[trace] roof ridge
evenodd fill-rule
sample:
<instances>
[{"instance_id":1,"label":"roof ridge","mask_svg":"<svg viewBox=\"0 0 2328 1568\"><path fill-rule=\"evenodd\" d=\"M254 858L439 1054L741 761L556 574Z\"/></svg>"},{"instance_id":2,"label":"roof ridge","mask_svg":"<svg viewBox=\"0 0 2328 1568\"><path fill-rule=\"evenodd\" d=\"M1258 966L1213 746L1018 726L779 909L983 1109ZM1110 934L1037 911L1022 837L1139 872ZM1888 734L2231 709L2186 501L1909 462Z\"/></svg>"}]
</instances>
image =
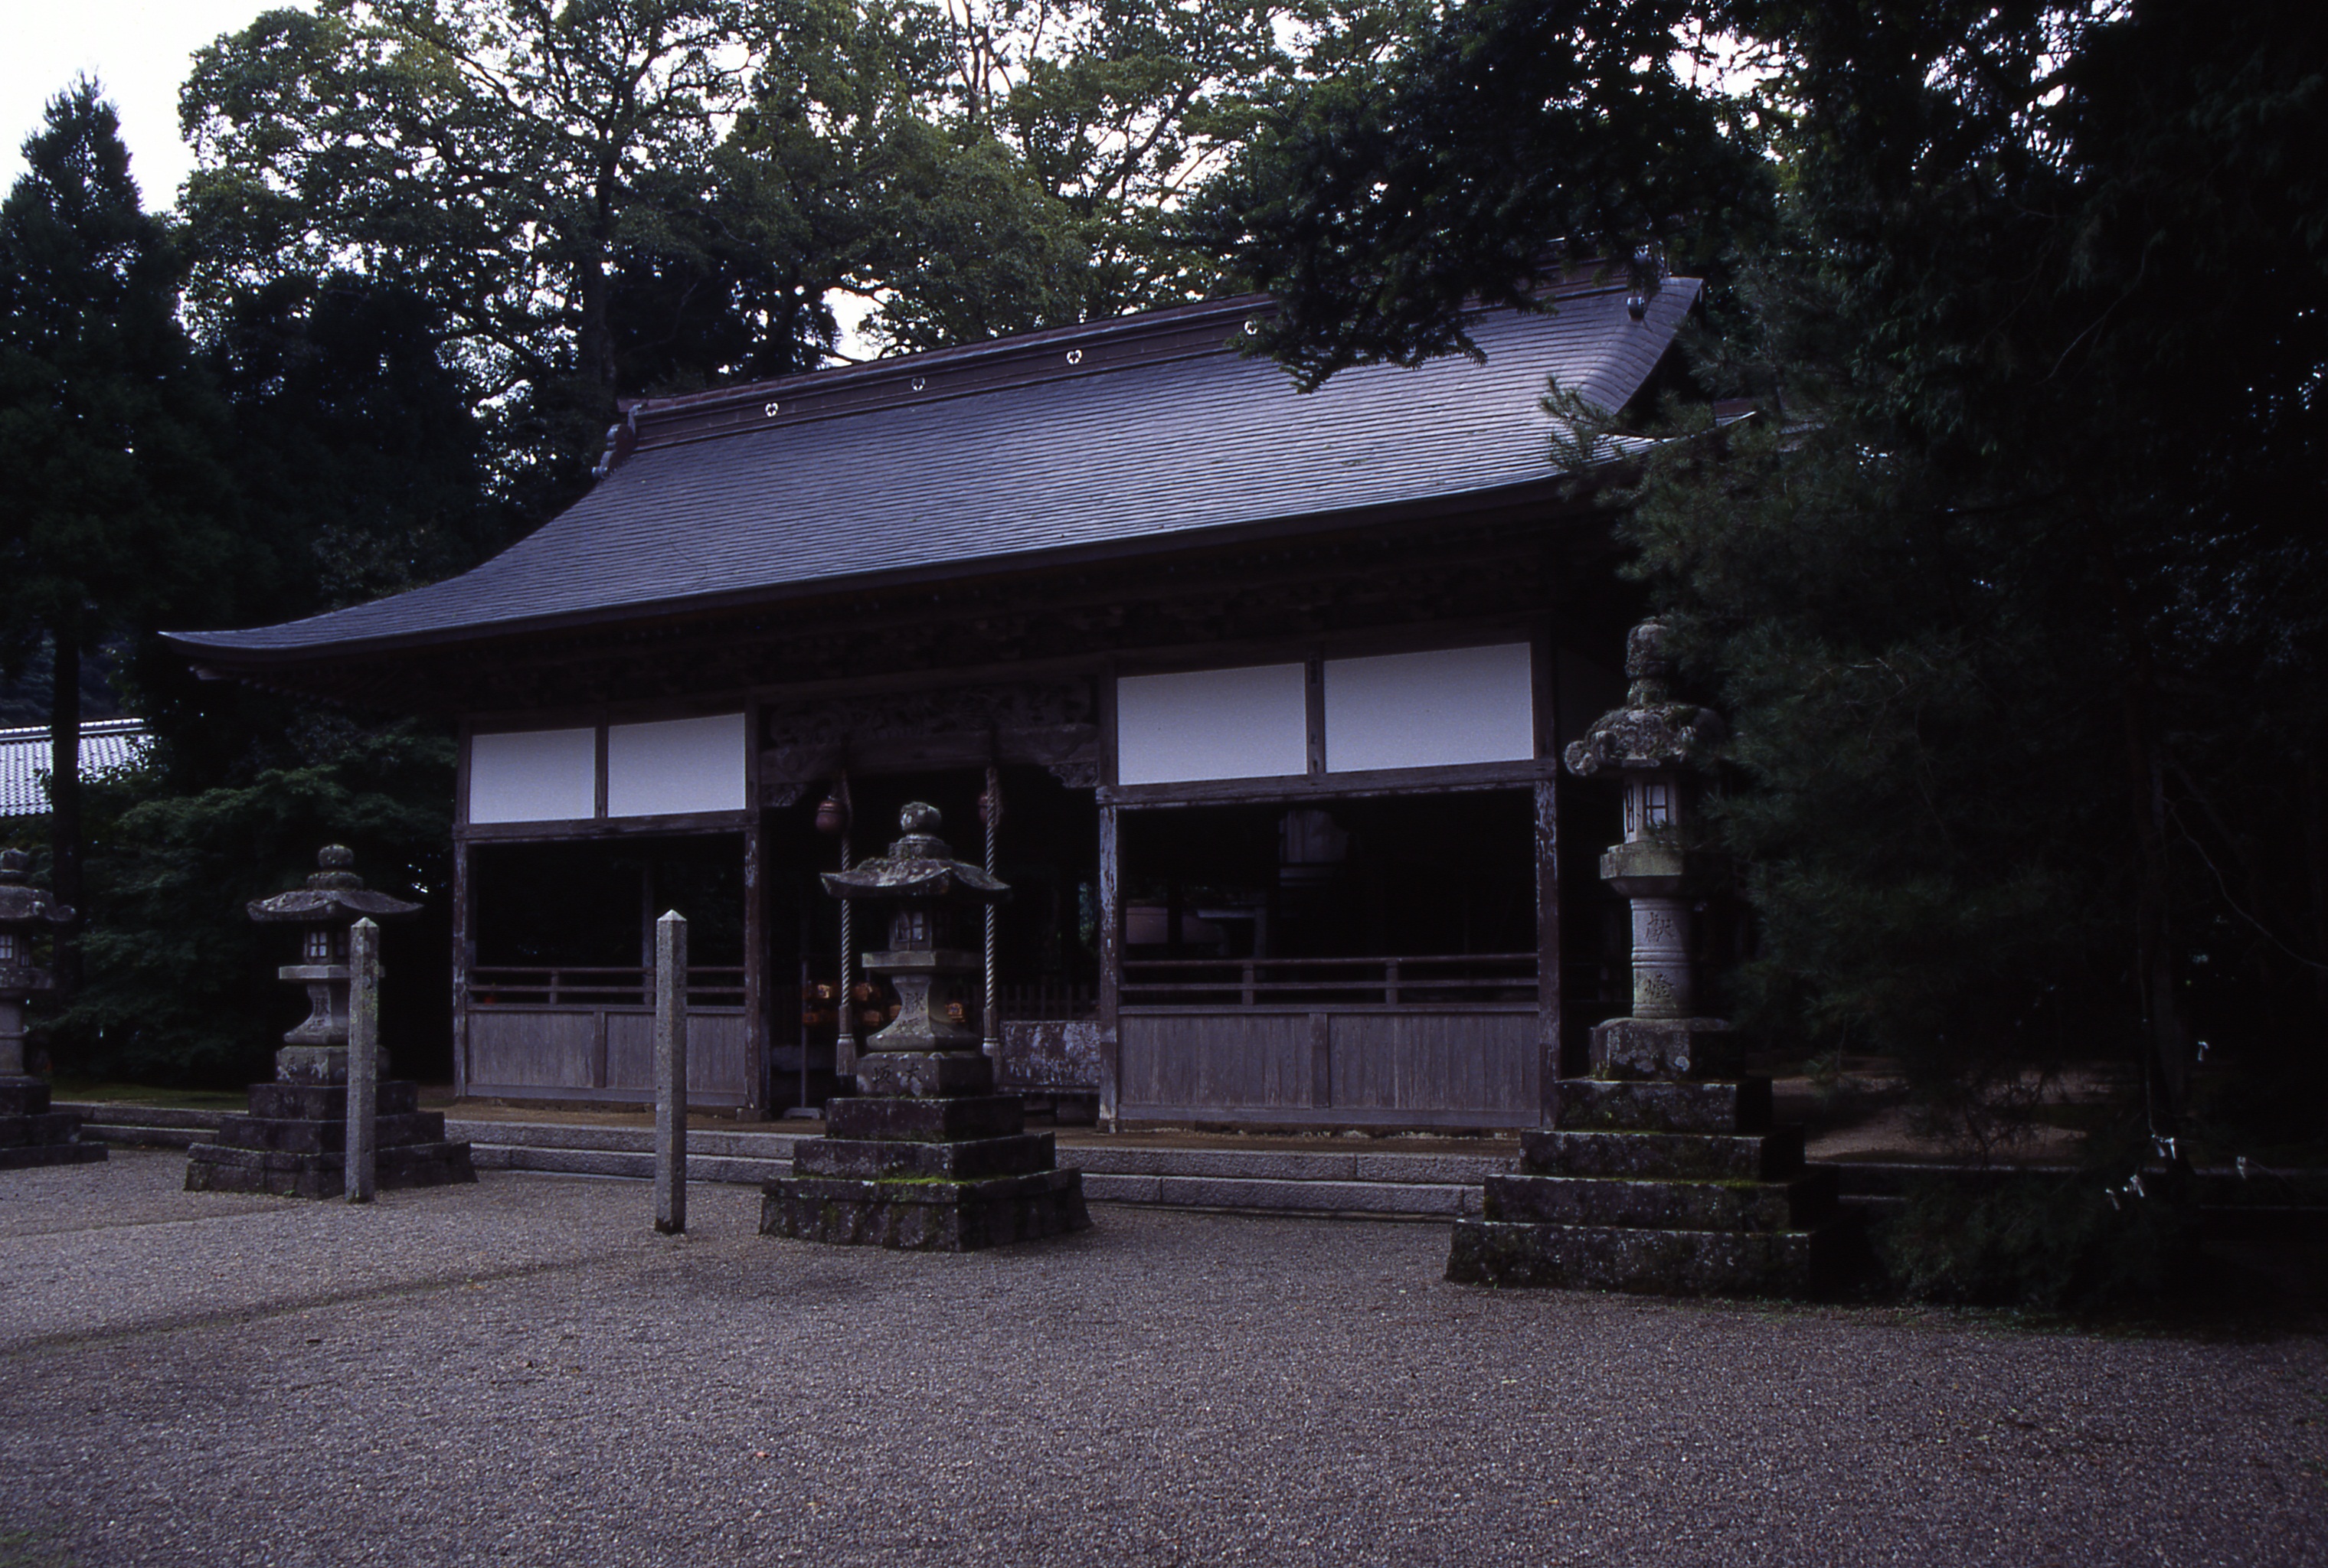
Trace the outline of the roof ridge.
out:
<instances>
[{"instance_id":1,"label":"roof ridge","mask_svg":"<svg viewBox=\"0 0 2328 1568\"><path fill-rule=\"evenodd\" d=\"M81 736L131 733L145 730L146 722L142 717L128 717L85 720L79 726ZM23 727L0 728L0 742L16 741L52 735L52 725L36 725Z\"/></svg>"},{"instance_id":2,"label":"roof ridge","mask_svg":"<svg viewBox=\"0 0 2328 1568\"><path fill-rule=\"evenodd\" d=\"M1267 294L1244 294L848 365L825 367L777 378L670 397L619 400L624 420L608 430L606 448L594 474L599 478L639 450L909 403L926 403L1012 387L1099 375L1140 365L1231 352L1234 335L1219 336L1220 324L1243 316L1247 334L1279 309ZM1582 271L1542 289L1546 298L1567 299L1625 289L1625 280L1600 269ZM1483 315L1507 307L1474 305L1465 315Z\"/></svg>"}]
</instances>

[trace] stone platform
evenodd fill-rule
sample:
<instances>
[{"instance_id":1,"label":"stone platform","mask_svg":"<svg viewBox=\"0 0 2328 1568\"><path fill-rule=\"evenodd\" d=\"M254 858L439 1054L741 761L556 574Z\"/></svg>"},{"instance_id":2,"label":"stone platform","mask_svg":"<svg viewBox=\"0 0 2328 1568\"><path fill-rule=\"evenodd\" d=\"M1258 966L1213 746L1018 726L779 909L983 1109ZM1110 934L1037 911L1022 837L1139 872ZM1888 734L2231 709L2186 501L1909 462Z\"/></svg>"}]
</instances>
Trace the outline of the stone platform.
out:
<instances>
[{"instance_id":1,"label":"stone platform","mask_svg":"<svg viewBox=\"0 0 2328 1568\"><path fill-rule=\"evenodd\" d=\"M214 1141L191 1145L185 1189L261 1193L307 1197L339 1197L344 1190L346 1085L278 1082L251 1085L249 1113L223 1118ZM382 1081L376 1088L376 1187L382 1190L475 1182L468 1143L446 1141L443 1113L418 1110L418 1085L410 1081Z\"/></svg>"},{"instance_id":2,"label":"stone platform","mask_svg":"<svg viewBox=\"0 0 2328 1568\"><path fill-rule=\"evenodd\" d=\"M988 1094L934 1097L892 1095L837 1099L828 1103L826 1136L793 1144L793 1175L765 1185L761 1233L846 1245L877 1245L904 1250L972 1251L1080 1230L1090 1225L1078 1171L1056 1169L1054 1135L1025 1132L1023 1102L1018 1097Z\"/></svg>"},{"instance_id":3,"label":"stone platform","mask_svg":"<svg viewBox=\"0 0 2328 1568\"><path fill-rule=\"evenodd\" d=\"M108 1158L104 1143L80 1140L82 1118L77 1113L52 1112L50 1084L43 1079L27 1076L0 1078L0 1170L99 1161Z\"/></svg>"},{"instance_id":4,"label":"stone platform","mask_svg":"<svg viewBox=\"0 0 2328 1568\"><path fill-rule=\"evenodd\" d=\"M1553 1129L1524 1133L1518 1171L1487 1178L1480 1218L1456 1221L1446 1276L1456 1282L1619 1291L1638 1293L1807 1296L1824 1289L1835 1259L1831 1228L1837 1208L1836 1173L1805 1168L1801 1129L1773 1127L1769 1081L1743 1077L1733 1081L1565 1079L1559 1084Z\"/></svg>"}]
</instances>

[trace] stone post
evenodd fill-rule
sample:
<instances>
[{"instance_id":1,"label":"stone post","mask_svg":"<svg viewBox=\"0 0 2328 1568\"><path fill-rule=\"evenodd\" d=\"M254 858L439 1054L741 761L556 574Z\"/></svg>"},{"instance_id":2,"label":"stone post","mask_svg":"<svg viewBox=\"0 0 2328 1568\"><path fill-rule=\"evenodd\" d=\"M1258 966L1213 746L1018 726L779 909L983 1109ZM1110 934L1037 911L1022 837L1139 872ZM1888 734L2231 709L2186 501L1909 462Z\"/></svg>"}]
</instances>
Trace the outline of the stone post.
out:
<instances>
[{"instance_id":1,"label":"stone post","mask_svg":"<svg viewBox=\"0 0 2328 1568\"><path fill-rule=\"evenodd\" d=\"M686 917L672 910L656 921L654 1054L656 1076L655 1160L656 1232L667 1235L683 1234L686 1228L687 995L688 940Z\"/></svg>"},{"instance_id":2,"label":"stone post","mask_svg":"<svg viewBox=\"0 0 2328 1568\"><path fill-rule=\"evenodd\" d=\"M357 919L350 932L350 990L344 1182L344 1197L351 1203L369 1203L374 1198L376 1181L376 1100L379 1072L380 965L380 926L369 917Z\"/></svg>"}]
</instances>

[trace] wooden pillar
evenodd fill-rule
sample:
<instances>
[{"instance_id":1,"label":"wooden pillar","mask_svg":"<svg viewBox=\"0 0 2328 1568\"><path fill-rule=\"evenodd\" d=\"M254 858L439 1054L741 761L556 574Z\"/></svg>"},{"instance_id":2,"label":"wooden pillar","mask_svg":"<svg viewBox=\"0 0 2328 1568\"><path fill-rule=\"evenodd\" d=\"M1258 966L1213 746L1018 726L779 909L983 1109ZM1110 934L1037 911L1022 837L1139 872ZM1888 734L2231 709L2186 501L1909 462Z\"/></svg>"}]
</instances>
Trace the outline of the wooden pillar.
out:
<instances>
[{"instance_id":1,"label":"wooden pillar","mask_svg":"<svg viewBox=\"0 0 2328 1568\"><path fill-rule=\"evenodd\" d=\"M456 829L453 845L451 934L451 1015L454 1089L455 1100L467 1096L469 1072L469 1014L468 975L474 961L471 905L473 895L471 846Z\"/></svg>"},{"instance_id":2,"label":"wooden pillar","mask_svg":"<svg viewBox=\"0 0 2328 1568\"><path fill-rule=\"evenodd\" d=\"M1535 784L1534 831L1535 860L1539 1010L1539 1111L1541 1124L1550 1126L1555 1110L1562 1055L1562 950L1557 819L1557 775L1539 778Z\"/></svg>"},{"instance_id":3,"label":"wooden pillar","mask_svg":"<svg viewBox=\"0 0 2328 1568\"><path fill-rule=\"evenodd\" d=\"M643 847L639 877L638 922L640 964L643 973L643 990L639 1001L652 1007L654 999L653 976L656 965L656 885L652 847Z\"/></svg>"},{"instance_id":4,"label":"wooden pillar","mask_svg":"<svg viewBox=\"0 0 2328 1568\"><path fill-rule=\"evenodd\" d=\"M999 906L990 899L983 908L982 1052L1000 1067L1001 1054L998 968ZM991 763L986 767L984 792L981 803L984 838L984 869L990 878L998 874L999 832L1002 809L1000 767Z\"/></svg>"},{"instance_id":5,"label":"wooden pillar","mask_svg":"<svg viewBox=\"0 0 2328 1568\"><path fill-rule=\"evenodd\" d=\"M857 1060L858 1005L853 994L854 945L853 900L838 898L840 1022L835 1047L836 1091L854 1075ZM838 846L839 870L851 869L853 822L845 818ZM845 812L854 812L844 774L838 786Z\"/></svg>"},{"instance_id":6,"label":"wooden pillar","mask_svg":"<svg viewBox=\"0 0 2328 1568\"><path fill-rule=\"evenodd\" d=\"M1119 1010L1121 982L1122 915L1120 869L1119 832L1120 807L1104 803L1099 807L1099 1014L1103 1030L1099 1114L1102 1124L1112 1129L1120 1114L1121 1035Z\"/></svg>"},{"instance_id":7,"label":"wooden pillar","mask_svg":"<svg viewBox=\"0 0 2328 1568\"><path fill-rule=\"evenodd\" d=\"M746 1103L739 1119L754 1121L766 1120L773 1102L773 1070L770 1000L767 992L767 939L763 817L755 790L746 814L744 833L744 934L743 978L746 1048Z\"/></svg>"}]
</instances>

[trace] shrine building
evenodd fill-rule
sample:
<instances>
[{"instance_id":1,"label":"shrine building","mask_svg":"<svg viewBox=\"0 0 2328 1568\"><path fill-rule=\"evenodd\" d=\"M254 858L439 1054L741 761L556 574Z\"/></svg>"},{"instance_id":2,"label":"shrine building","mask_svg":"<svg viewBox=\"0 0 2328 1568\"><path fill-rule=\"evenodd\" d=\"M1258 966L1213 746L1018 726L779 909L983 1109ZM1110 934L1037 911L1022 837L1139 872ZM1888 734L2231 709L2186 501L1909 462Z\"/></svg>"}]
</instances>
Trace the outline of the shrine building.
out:
<instances>
[{"instance_id":1,"label":"shrine building","mask_svg":"<svg viewBox=\"0 0 2328 1568\"><path fill-rule=\"evenodd\" d=\"M833 1094L884 1003L842 953L880 944L843 928L816 875L883 850L907 801L934 803L958 857L989 863L1014 891L994 917L990 1029L1005 1084L1112 1123L1487 1129L1537 1125L1591 1023L1625 1009L1621 913L1593 872L1618 824L1608 786L1560 776L1559 750L1620 698L1623 635L1640 602L1618 576L1607 509L1554 462L1550 381L1615 410L1653 395L1698 285L1666 278L1636 320L1622 283L1562 286L1553 314L1486 313L1469 325L1484 357L1347 370L1305 395L1276 363L1237 352L1269 302L1240 298L627 406L592 490L555 521L463 576L285 625L174 636L203 672L364 709L455 718L461 742L454 847L453 1068L461 1094L569 1103L651 1099L652 919L675 906L691 921L690 1061L696 1104L769 1114Z\"/></svg>"}]
</instances>

